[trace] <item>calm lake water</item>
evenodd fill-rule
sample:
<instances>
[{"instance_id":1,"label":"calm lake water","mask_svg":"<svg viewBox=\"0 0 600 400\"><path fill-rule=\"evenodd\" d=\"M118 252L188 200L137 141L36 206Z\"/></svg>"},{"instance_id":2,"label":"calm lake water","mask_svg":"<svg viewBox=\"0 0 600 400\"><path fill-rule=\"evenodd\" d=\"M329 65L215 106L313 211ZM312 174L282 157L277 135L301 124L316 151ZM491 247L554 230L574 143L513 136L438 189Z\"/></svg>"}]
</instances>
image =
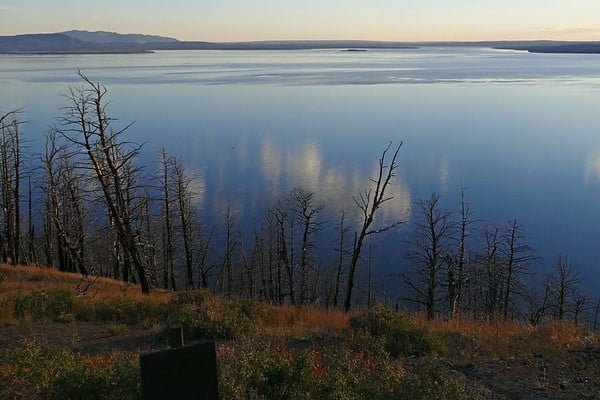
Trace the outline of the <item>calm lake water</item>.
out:
<instances>
[{"instance_id":1,"label":"calm lake water","mask_svg":"<svg viewBox=\"0 0 600 400\"><path fill-rule=\"evenodd\" d=\"M501 226L514 217L526 227L529 241L547 267L558 253L572 258L582 271L585 288L599 296L600 207L600 55L548 55L475 48L424 48L416 50L370 50L366 52L345 52L337 50L297 51L184 51L138 55L0 56L0 111L22 107L29 122L24 131L33 148L42 145L42 138L67 102L61 95L78 82L77 69L109 88L112 114L123 123L136 120L130 131L132 139L146 142L144 154L150 160L162 146L182 158L203 189L202 208L207 222L219 221L225 203L232 205L242 225L261 218L269 204L298 185L318 193L332 216L342 207L352 207L351 197L366 185L381 152L389 142L405 141L399 160L400 168L392 189L394 199L385 210L385 218L406 220L407 226L373 243L380 280L390 282L389 273L402 269L403 241L415 216L414 201L439 192L444 206L457 209L461 185L477 219L494 221Z\"/></svg>"}]
</instances>

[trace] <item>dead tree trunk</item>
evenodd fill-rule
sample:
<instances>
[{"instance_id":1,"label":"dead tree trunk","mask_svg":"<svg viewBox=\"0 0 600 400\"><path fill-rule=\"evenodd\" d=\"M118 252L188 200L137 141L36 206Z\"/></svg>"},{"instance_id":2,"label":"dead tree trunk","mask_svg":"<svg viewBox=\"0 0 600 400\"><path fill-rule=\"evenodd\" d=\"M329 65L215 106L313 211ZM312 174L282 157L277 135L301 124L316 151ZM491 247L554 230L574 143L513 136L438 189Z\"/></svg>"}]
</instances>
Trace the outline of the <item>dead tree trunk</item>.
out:
<instances>
[{"instance_id":1,"label":"dead tree trunk","mask_svg":"<svg viewBox=\"0 0 600 400\"><path fill-rule=\"evenodd\" d=\"M314 247L314 237L321 228L321 222L318 218L320 212L324 209L324 205L315 200L315 196L313 192L308 192L300 188L296 188L291 192L290 199L290 209L296 217L301 231L300 253L299 274L299 304L304 304L309 298L308 293L312 291L308 288L311 272L310 252Z\"/></svg>"},{"instance_id":2,"label":"dead tree trunk","mask_svg":"<svg viewBox=\"0 0 600 400\"><path fill-rule=\"evenodd\" d=\"M194 278L193 274L194 268L194 262L192 236L192 224L195 212L193 202L193 194L190 187L190 181L186 176L182 166L175 160L173 167L175 178L175 195L177 199L179 218L184 249L185 264L187 275L187 284L188 288L194 288Z\"/></svg>"},{"instance_id":3,"label":"dead tree trunk","mask_svg":"<svg viewBox=\"0 0 600 400\"><path fill-rule=\"evenodd\" d=\"M451 212L440 209L439 204L439 198L438 194L432 194L428 201L421 200L417 203L421 213L421 218L418 222L414 238L408 242L410 249L406 256L413 264L411 274L402 276L403 280L414 292L414 296L406 298L406 300L425 306L428 319L432 319L437 309L437 304L440 297L440 277L443 263L446 259L452 236Z\"/></svg>"},{"instance_id":4,"label":"dead tree trunk","mask_svg":"<svg viewBox=\"0 0 600 400\"><path fill-rule=\"evenodd\" d=\"M21 197L20 188L20 182L22 171L22 161L20 137L20 132L19 130L21 123L18 118L20 110L16 110L0 115L0 190L2 194L1 202L4 224L2 250L2 258L5 263L10 259L11 263L15 265L21 262L20 249L21 249L20 214L20 201Z\"/></svg>"},{"instance_id":5,"label":"dead tree trunk","mask_svg":"<svg viewBox=\"0 0 600 400\"><path fill-rule=\"evenodd\" d=\"M69 97L71 105L67 110L60 133L69 141L87 156L88 165L96 177L103 198L114 223L118 241L122 248L124 259L131 263L137 275L143 293L149 293L151 289L140 249L139 236L135 227L137 206L133 204L137 169L133 164L135 158L139 153L141 146L123 140L122 137L131 124L120 130L115 131L110 125L113 120L107 115L104 97L108 91L104 86L91 82L87 77L79 73L84 82L84 87L71 90Z\"/></svg>"},{"instance_id":6,"label":"dead tree trunk","mask_svg":"<svg viewBox=\"0 0 600 400\"><path fill-rule=\"evenodd\" d=\"M342 210L339 221L338 230L338 247L336 250L338 258L335 273L334 284L334 288L332 302L333 308L337 308L339 296L344 263L347 255L346 246L346 237L348 233L349 227L345 226L345 221L346 215L344 210Z\"/></svg>"},{"instance_id":7,"label":"dead tree trunk","mask_svg":"<svg viewBox=\"0 0 600 400\"><path fill-rule=\"evenodd\" d=\"M395 171L398 167L397 160L397 156L402 145L402 141L397 147L391 157L389 165L386 165L388 153L393 143L390 143L386 148L379 159L377 177L371 179L373 186L360 193L358 197L354 197L354 201L361 213L362 224L353 248L352 255L348 271L348 277L346 295L344 303L344 309L347 313L352 305L352 294L355 283L355 275L362 248L365 238L373 234L377 234L385 232L401 224L403 222L395 222L378 229L371 229L372 224L377 210L386 202L392 199L392 197L386 197L385 192L391 180L395 175Z\"/></svg>"},{"instance_id":8,"label":"dead tree trunk","mask_svg":"<svg viewBox=\"0 0 600 400\"><path fill-rule=\"evenodd\" d=\"M516 220L511 220L508 224L507 230L503 238L504 245L501 249L506 261L504 288L502 307L503 311L503 318L507 320L510 307L510 301L513 294L522 292L520 276L528 270L528 264L537 258L533 254L533 250L529 245L525 243L525 236L522 225L518 224Z\"/></svg>"}]
</instances>

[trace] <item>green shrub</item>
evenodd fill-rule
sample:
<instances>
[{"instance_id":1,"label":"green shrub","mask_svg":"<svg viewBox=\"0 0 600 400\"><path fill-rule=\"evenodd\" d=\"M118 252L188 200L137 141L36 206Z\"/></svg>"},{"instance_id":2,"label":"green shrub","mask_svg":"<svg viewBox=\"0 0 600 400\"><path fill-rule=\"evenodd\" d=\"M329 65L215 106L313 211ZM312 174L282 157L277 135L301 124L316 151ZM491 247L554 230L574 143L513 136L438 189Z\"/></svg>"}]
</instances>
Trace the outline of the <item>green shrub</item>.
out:
<instances>
[{"instance_id":1,"label":"green shrub","mask_svg":"<svg viewBox=\"0 0 600 400\"><path fill-rule=\"evenodd\" d=\"M258 342L249 340L241 343L231 344L219 351L219 382L222 398L239 400L244 399L291 399L386 400L394 397L399 383L401 370L397 363L383 350L376 354L369 354L353 351L345 346L305 349L289 349L282 345L276 346L266 341Z\"/></svg>"},{"instance_id":2,"label":"green shrub","mask_svg":"<svg viewBox=\"0 0 600 400\"><path fill-rule=\"evenodd\" d=\"M389 354L381 347L374 346L368 352L356 351L346 347L334 347L327 349L323 349L313 353L314 357L318 360L317 365L321 365L325 373L315 388L313 398L349 400L359 400L363 399L378 400L392 399L400 379L401 369L398 363L390 358Z\"/></svg>"},{"instance_id":3,"label":"green shrub","mask_svg":"<svg viewBox=\"0 0 600 400\"><path fill-rule=\"evenodd\" d=\"M104 399L138 399L140 394L139 385L140 379L138 355L114 353L107 358L99 359L83 359L74 364L55 379L52 385L50 399L93 399L97 400Z\"/></svg>"},{"instance_id":4,"label":"green shrub","mask_svg":"<svg viewBox=\"0 0 600 400\"><path fill-rule=\"evenodd\" d=\"M356 340L360 345L364 345L374 341L381 340L384 344L385 348L392 357L407 356L418 356L442 350L441 342L424 328L416 326L409 322L399 313L381 306L378 306L350 318L350 325Z\"/></svg>"},{"instance_id":5,"label":"green shrub","mask_svg":"<svg viewBox=\"0 0 600 400\"><path fill-rule=\"evenodd\" d=\"M3 356L4 362L0 368L0 398L5 399L139 399L139 371L138 358L136 354L115 353L107 357L85 357L77 354L67 348L44 348L34 341L22 342L19 348Z\"/></svg>"},{"instance_id":6,"label":"green shrub","mask_svg":"<svg viewBox=\"0 0 600 400\"><path fill-rule=\"evenodd\" d=\"M395 398L405 398L413 400L466 400L471 398L467 394L465 383L458 379L455 371L451 371L442 361L428 358L418 363L412 371L407 374L401 382L397 390Z\"/></svg>"},{"instance_id":7,"label":"green shrub","mask_svg":"<svg viewBox=\"0 0 600 400\"><path fill-rule=\"evenodd\" d=\"M181 292L169 306L169 323L182 325L187 337L194 338L217 339L234 339L243 337L249 334L257 332L258 327L264 320L269 318L270 311L266 305L250 300L228 299L218 299L203 290Z\"/></svg>"},{"instance_id":8,"label":"green shrub","mask_svg":"<svg viewBox=\"0 0 600 400\"><path fill-rule=\"evenodd\" d=\"M128 299L126 298L119 297L115 298L108 298L92 301L81 301L78 305L76 312L76 319L83 321L107 321L140 322L150 319L162 319L166 316L167 310L166 305L146 300Z\"/></svg>"},{"instance_id":9,"label":"green shrub","mask_svg":"<svg viewBox=\"0 0 600 400\"><path fill-rule=\"evenodd\" d=\"M278 351L267 344L259 345L255 343L246 342L233 348L228 348L219 353L219 384L221 397L226 399L247 400L272 399L290 400L311 398L310 389L314 387L310 364L308 357L296 357L286 351Z\"/></svg>"},{"instance_id":10,"label":"green shrub","mask_svg":"<svg viewBox=\"0 0 600 400\"><path fill-rule=\"evenodd\" d=\"M73 313L76 303L76 298L73 292L69 290L55 289L57 290L37 290L27 294L17 293L13 299L13 314L16 319L22 319L29 318L33 320L55 320L61 316Z\"/></svg>"}]
</instances>

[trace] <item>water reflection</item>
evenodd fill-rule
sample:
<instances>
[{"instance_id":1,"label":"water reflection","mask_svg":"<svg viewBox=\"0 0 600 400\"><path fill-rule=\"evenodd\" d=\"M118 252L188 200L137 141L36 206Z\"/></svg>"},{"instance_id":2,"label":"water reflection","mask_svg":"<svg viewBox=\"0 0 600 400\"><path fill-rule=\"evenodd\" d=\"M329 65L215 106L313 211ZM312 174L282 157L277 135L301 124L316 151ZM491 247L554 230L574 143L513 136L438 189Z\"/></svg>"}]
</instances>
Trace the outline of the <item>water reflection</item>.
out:
<instances>
[{"instance_id":1,"label":"water reflection","mask_svg":"<svg viewBox=\"0 0 600 400\"><path fill-rule=\"evenodd\" d=\"M369 177L377 176L377 170L376 159L372 170L362 170L357 164L349 168L336 165L330 165L323 157L322 152L317 143L313 141L306 142L296 148L290 147L286 149L279 147L270 139L264 139L261 145L260 157L261 169L267 185L266 192L271 194L274 200L287 194L293 187L300 187L316 193L320 199L332 213L344 208L351 215L356 214L355 218L359 217L357 208L352 199L370 185ZM387 194L394 199L389 202L377 213L381 221L407 221L410 216L411 194L402 171L398 171L397 175L388 189Z\"/></svg>"},{"instance_id":2,"label":"water reflection","mask_svg":"<svg viewBox=\"0 0 600 400\"><path fill-rule=\"evenodd\" d=\"M260 159L261 170L267 181L271 183L273 193L279 192L279 185L282 168L282 158L281 150L276 148L272 141L268 139L262 141L260 152L261 161Z\"/></svg>"},{"instance_id":3,"label":"water reflection","mask_svg":"<svg viewBox=\"0 0 600 400\"><path fill-rule=\"evenodd\" d=\"M463 184L477 218L501 223L515 217L526 226L532 245L545 260L553 260L556 251L579 259L587 288L598 294L597 247L600 187L600 150L597 129L597 103L600 84L600 58L595 55L553 55L466 48L423 48L413 51L375 50L356 55L338 51L242 52L159 52L152 55L50 56L0 56L0 84L9 108L26 107L27 133L34 151L43 151L41 137L65 104L62 94L71 82L78 84L77 67L109 88L113 112L124 121L135 120L132 140L168 150L202 172L198 187L207 187L202 202L202 218L223 227L222 210L230 204L240 223L258 223L274 200L285 196L297 185L316 192L333 216L342 208L356 212L352 197L365 188L376 167L378 146L395 137L406 141L400 157L402 167L388 193L396 198L380 210L389 219L409 220L411 199L425 198L437 191L451 208L456 206L456 194ZM381 251L394 258L395 245Z\"/></svg>"},{"instance_id":4,"label":"water reflection","mask_svg":"<svg viewBox=\"0 0 600 400\"><path fill-rule=\"evenodd\" d=\"M595 154L589 155L587 161L585 175L585 182L588 183L593 182L600 181L600 152Z\"/></svg>"},{"instance_id":5,"label":"water reflection","mask_svg":"<svg viewBox=\"0 0 600 400\"><path fill-rule=\"evenodd\" d=\"M206 180L205 179L204 171L200 170L193 170L189 178L189 188L193 196L191 200L194 207L201 209L204 205L205 199Z\"/></svg>"},{"instance_id":6,"label":"water reflection","mask_svg":"<svg viewBox=\"0 0 600 400\"><path fill-rule=\"evenodd\" d=\"M450 169L449 162L446 156L440 162L439 178L440 182L441 191L445 193L448 189L448 183L450 175Z\"/></svg>"}]
</instances>

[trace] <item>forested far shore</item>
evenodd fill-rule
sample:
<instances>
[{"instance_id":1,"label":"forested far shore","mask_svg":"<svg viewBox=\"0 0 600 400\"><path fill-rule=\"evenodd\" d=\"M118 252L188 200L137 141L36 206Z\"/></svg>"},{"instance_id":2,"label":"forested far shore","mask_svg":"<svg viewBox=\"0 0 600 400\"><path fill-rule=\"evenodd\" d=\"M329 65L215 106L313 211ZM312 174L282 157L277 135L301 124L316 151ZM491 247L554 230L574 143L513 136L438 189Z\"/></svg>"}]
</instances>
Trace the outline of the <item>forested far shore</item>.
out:
<instances>
[{"instance_id":1,"label":"forested far shore","mask_svg":"<svg viewBox=\"0 0 600 400\"><path fill-rule=\"evenodd\" d=\"M163 150L153 166L138 163L144 147L127 139L129 125L119 126L110 114L107 88L80 73L81 85L69 88L60 121L48 131L42 155L28 153L21 134L24 124L22 109L0 113L0 193L1 209L0 258L4 263L41 265L87 276L104 276L139 284L144 294L158 288L176 291L203 288L224 296L258 299L274 304L317 305L349 311L352 307L384 302L393 307L408 307L424 311L428 317L466 315L479 319L520 319L535 325L547 318L568 319L598 325L600 301L582 289L582 279L575 264L567 255L559 255L545 268L528 241L525 228L517 219L495 223L476 219L463 190L455 210L443 208L438 193L415 202L409 240L398 245L398 259L404 260L391 278L403 284L402 292L386 297L375 289L372 277L378 266L373 264L372 242L409 221L382 219L386 206L395 201L391 189L403 150L402 143L382 143L375 173L354 196L354 210L332 210L314 192L300 187L290 188L288 195L271 204L249 234L239 227L235 211L224 205L223 225L205 225L193 176L183 161ZM334 245L321 237L327 229L335 232Z\"/></svg>"}]
</instances>

